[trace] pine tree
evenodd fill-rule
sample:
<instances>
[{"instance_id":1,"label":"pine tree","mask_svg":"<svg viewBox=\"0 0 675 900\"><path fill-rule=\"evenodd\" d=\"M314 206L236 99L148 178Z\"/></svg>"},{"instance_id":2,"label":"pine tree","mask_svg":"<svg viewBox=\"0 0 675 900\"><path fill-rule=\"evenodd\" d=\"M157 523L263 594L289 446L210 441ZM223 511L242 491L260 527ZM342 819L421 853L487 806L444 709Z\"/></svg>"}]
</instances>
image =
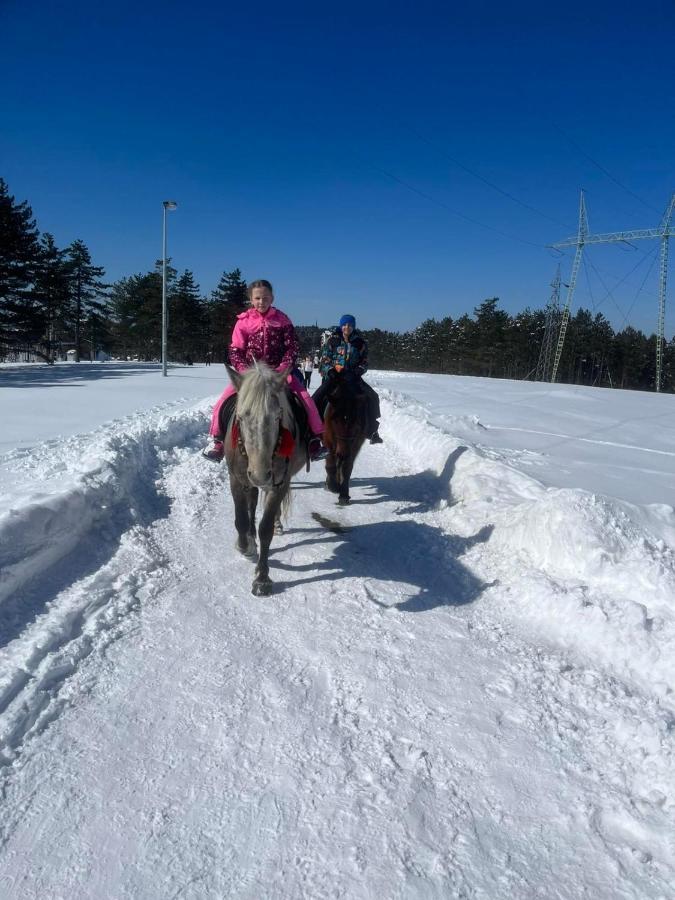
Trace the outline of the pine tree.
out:
<instances>
[{"instance_id":1,"label":"pine tree","mask_svg":"<svg viewBox=\"0 0 675 900\"><path fill-rule=\"evenodd\" d=\"M66 330L69 304L69 289L68 274L64 251L58 249L51 234L43 233L40 243L40 255L35 278L35 296L42 315L42 333L47 352L47 360L53 363L56 349Z\"/></svg>"},{"instance_id":2,"label":"pine tree","mask_svg":"<svg viewBox=\"0 0 675 900\"><path fill-rule=\"evenodd\" d=\"M195 284L193 273L186 269L176 283L170 298L169 339L170 355L179 360L204 359L206 351L206 317L205 306L200 294L199 286Z\"/></svg>"},{"instance_id":3,"label":"pine tree","mask_svg":"<svg viewBox=\"0 0 675 900\"><path fill-rule=\"evenodd\" d=\"M104 274L103 267L93 266L88 247L80 240L76 240L66 249L66 261L69 283L69 295L70 301L69 318L73 326L76 360L80 363L82 342L86 333L91 346L91 358L95 358L96 343L107 326L106 317L107 285L100 280Z\"/></svg>"},{"instance_id":4,"label":"pine tree","mask_svg":"<svg viewBox=\"0 0 675 900\"><path fill-rule=\"evenodd\" d=\"M240 269L236 268L230 272L224 272L217 287L212 293L208 303L208 312L210 343L214 358L225 360L231 337L231 333L238 315L248 307L248 297L246 283L242 278Z\"/></svg>"},{"instance_id":5,"label":"pine tree","mask_svg":"<svg viewBox=\"0 0 675 900\"><path fill-rule=\"evenodd\" d=\"M138 274L121 280L112 285L110 305L113 341L117 353L123 357L138 358L147 361L160 359L161 353L162 281L160 260L159 269L155 266L155 271ZM176 271L168 269L167 280L173 280Z\"/></svg>"},{"instance_id":6,"label":"pine tree","mask_svg":"<svg viewBox=\"0 0 675 900\"><path fill-rule=\"evenodd\" d=\"M509 324L509 315L504 311L497 309L499 298L495 297L487 299L479 306L475 308L476 324L475 336L477 341L475 349L479 368L477 374L485 375L489 377L496 373L496 369L503 354L506 334Z\"/></svg>"},{"instance_id":7,"label":"pine tree","mask_svg":"<svg viewBox=\"0 0 675 900\"><path fill-rule=\"evenodd\" d=\"M39 256L38 231L31 208L26 201L17 204L9 192L6 182L0 177L0 339L5 347L39 339L42 328L42 319L39 307L35 302L33 287Z\"/></svg>"}]
</instances>

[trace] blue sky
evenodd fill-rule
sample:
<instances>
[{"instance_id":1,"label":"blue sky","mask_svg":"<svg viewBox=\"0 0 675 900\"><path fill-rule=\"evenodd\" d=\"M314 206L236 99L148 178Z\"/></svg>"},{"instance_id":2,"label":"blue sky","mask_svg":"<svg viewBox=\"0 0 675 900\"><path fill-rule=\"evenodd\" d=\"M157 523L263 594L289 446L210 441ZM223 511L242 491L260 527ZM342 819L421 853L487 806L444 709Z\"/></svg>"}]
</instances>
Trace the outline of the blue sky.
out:
<instances>
[{"instance_id":1,"label":"blue sky","mask_svg":"<svg viewBox=\"0 0 675 900\"><path fill-rule=\"evenodd\" d=\"M673 97L675 5L657 0L644 8L624 2L561 5L492 3L343 3L328 10L324 4L258 4L244 11L222 2L118 2L97 10L92 3L1 0L0 173L18 200L29 200L41 231L51 231L60 247L80 237L111 280L149 269L161 254L162 199L177 199L180 208L169 219L169 252L177 269L191 269L205 294L213 290L223 270L240 267L247 278L268 277L275 285L278 305L298 324L330 324L349 310L365 328L409 329L428 317L458 316L494 295L510 313L546 305L559 257L545 246L575 232L580 187L585 189L592 232L657 226L675 186ZM657 308L657 242L641 242L633 248L618 245L589 249L574 303L603 312L612 322L654 331ZM560 258L564 279L572 264L570 252ZM675 314L668 312L667 333L675 330Z\"/></svg>"}]
</instances>

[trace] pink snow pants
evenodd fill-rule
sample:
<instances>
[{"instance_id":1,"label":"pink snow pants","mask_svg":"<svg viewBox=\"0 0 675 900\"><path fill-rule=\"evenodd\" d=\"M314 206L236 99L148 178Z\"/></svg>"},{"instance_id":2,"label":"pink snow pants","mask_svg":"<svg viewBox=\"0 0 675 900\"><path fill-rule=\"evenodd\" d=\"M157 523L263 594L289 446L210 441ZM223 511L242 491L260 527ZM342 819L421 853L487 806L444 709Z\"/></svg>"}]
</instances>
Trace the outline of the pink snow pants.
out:
<instances>
[{"instance_id":1,"label":"pink snow pants","mask_svg":"<svg viewBox=\"0 0 675 900\"><path fill-rule=\"evenodd\" d=\"M323 432L323 423L315 404L304 385L293 375L289 375L287 380L290 388L295 395L299 397L306 411L308 418L308 426L313 435L320 436ZM230 383L214 406L209 433L212 436L220 434L219 413L224 402L235 393L234 387Z\"/></svg>"}]
</instances>

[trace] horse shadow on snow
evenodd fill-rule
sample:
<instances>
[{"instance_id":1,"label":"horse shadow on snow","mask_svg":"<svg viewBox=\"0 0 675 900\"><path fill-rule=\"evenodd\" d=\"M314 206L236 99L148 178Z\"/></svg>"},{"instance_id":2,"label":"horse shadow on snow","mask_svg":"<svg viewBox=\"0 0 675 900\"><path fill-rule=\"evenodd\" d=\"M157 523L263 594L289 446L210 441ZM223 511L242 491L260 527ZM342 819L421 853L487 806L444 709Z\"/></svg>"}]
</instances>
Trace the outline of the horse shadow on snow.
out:
<instances>
[{"instance_id":1,"label":"horse shadow on snow","mask_svg":"<svg viewBox=\"0 0 675 900\"><path fill-rule=\"evenodd\" d=\"M368 523L348 528L315 513L314 517L322 527L300 530L309 536L295 543L277 547L270 562L271 568L294 574L306 572L308 577L297 577L287 581L277 578L275 584L276 591L304 585L317 585L323 581L332 583L334 594L340 595L340 580L345 578L356 579L371 602L383 607L394 608L402 612L425 612L441 606L461 606L475 601L490 584L479 580L459 559L474 545L488 541L493 529L492 525L485 526L474 535L466 538L448 535L429 525L411 520ZM325 558L304 565L290 565L278 559L278 555L292 549L312 545L323 546L326 550ZM402 592L410 595L401 602L396 602Z\"/></svg>"},{"instance_id":2,"label":"horse shadow on snow","mask_svg":"<svg viewBox=\"0 0 675 900\"><path fill-rule=\"evenodd\" d=\"M352 505L367 505L379 503L386 499L407 505L397 510L397 514L410 514L430 512L439 508L442 502L452 505L456 502L452 496L451 483L457 461L469 447L459 445L448 457L440 474L429 470L407 475L398 475L390 477L372 477L352 478L351 483L353 487L370 487L378 494L361 499L357 498L352 499Z\"/></svg>"}]
</instances>

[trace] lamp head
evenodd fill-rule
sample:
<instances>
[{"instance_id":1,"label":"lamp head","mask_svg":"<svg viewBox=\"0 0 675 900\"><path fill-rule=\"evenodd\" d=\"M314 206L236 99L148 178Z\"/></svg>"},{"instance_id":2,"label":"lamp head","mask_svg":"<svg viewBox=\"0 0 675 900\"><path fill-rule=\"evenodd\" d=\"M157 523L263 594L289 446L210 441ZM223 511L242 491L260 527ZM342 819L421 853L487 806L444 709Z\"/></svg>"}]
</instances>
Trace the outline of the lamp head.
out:
<instances>
[{"instance_id":1,"label":"lamp head","mask_svg":"<svg viewBox=\"0 0 675 900\"><path fill-rule=\"evenodd\" d=\"M177 207L177 202L172 200L167 200L162 202L165 209L170 210L175 210Z\"/></svg>"}]
</instances>

